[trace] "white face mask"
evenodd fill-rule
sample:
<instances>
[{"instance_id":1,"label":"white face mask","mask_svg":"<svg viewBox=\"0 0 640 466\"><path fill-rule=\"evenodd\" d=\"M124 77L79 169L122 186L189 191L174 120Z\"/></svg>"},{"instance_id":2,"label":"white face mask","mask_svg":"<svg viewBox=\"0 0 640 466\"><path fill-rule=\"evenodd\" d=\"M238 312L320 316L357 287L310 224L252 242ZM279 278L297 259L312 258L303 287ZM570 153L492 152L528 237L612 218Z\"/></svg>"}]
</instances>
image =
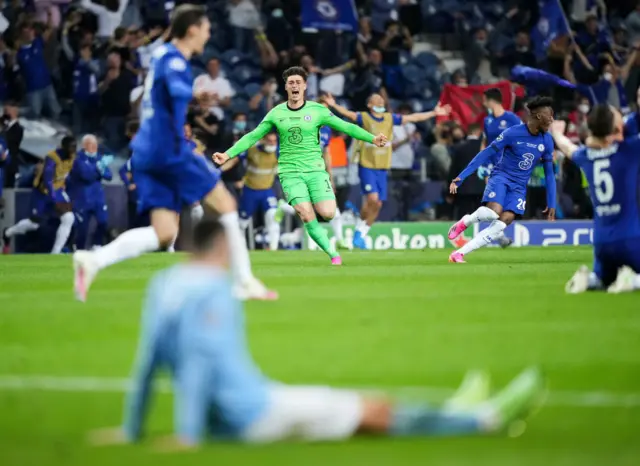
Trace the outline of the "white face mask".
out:
<instances>
[{"instance_id":1,"label":"white face mask","mask_svg":"<svg viewBox=\"0 0 640 466\"><path fill-rule=\"evenodd\" d=\"M263 148L264 151L268 153L272 153L276 152L277 148L277 145L264 145Z\"/></svg>"},{"instance_id":2,"label":"white face mask","mask_svg":"<svg viewBox=\"0 0 640 466\"><path fill-rule=\"evenodd\" d=\"M612 73L606 72L603 75L603 79L608 81L612 81L613 77Z\"/></svg>"},{"instance_id":3,"label":"white face mask","mask_svg":"<svg viewBox=\"0 0 640 466\"><path fill-rule=\"evenodd\" d=\"M581 104L578 106L578 110L583 114L588 114L590 108L588 104Z\"/></svg>"},{"instance_id":4,"label":"white face mask","mask_svg":"<svg viewBox=\"0 0 640 466\"><path fill-rule=\"evenodd\" d=\"M379 113L384 113L385 111L385 107L383 106L373 106L372 109L374 112Z\"/></svg>"}]
</instances>

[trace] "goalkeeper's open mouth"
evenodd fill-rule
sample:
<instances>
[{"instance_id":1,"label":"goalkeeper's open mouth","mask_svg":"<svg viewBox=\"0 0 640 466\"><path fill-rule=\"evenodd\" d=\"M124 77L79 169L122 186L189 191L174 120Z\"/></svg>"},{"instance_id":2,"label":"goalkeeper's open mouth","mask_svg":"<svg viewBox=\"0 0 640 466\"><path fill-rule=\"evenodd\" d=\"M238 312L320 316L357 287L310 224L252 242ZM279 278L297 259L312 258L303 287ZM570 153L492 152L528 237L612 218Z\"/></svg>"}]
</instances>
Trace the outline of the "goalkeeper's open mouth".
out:
<instances>
[{"instance_id":1,"label":"goalkeeper's open mouth","mask_svg":"<svg viewBox=\"0 0 640 466\"><path fill-rule=\"evenodd\" d=\"M300 91L298 90L292 90L291 92L293 97L298 97L300 95Z\"/></svg>"}]
</instances>

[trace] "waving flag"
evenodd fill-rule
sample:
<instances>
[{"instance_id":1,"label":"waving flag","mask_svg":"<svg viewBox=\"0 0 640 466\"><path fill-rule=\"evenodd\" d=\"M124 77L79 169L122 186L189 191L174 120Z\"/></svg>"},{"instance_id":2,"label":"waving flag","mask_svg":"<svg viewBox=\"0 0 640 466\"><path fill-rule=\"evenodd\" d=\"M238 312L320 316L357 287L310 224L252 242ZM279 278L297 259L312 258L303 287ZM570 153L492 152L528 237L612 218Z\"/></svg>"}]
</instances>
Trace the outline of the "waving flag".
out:
<instances>
[{"instance_id":1,"label":"waving flag","mask_svg":"<svg viewBox=\"0 0 640 466\"><path fill-rule=\"evenodd\" d=\"M545 59L549 45L555 39L569 33L570 31L567 20L565 16L559 0L540 0L541 5L540 10L540 17L536 25L531 32L531 37L538 60Z\"/></svg>"},{"instance_id":2,"label":"waving flag","mask_svg":"<svg viewBox=\"0 0 640 466\"><path fill-rule=\"evenodd\" d=\"M466 130L469 125L473 123L481 123L486 115L486 111L482 104L483 96L484 91L491 88L496 88L500 89L503 99L503 104L506 109L512 110L514 106L516 97L521 97L525 94L522 89L515 89L509 81L502 81L494 84L484 85L474 85L463 87L450 84L445 85L440 97L440 105L450 104L452 111L449 117L438 117L437 122L449 120L457 121Z\"/></svg>"},{"instance_id":3,"label":"waving flag","mask_svg":"<svg viewBox=\"0 0 640 466\"><path fill-rule=\"evenodd\" d=\"M576 89L576 86L570 82L540 69L517 65L511 71L512 80L536 91L542 91L551 87L558 86L574 89Z\"/></svg>"},{"instance_id":4,"label":"waving flag","mask_svg":"<svg viewBox=\"0 0 640 466\"><path fill-rule=\"evenodd\" d=\"M354 0L306 0L301 3L301 10L302 25L303 29L323 29L338 30L354 32L358 30L358 17L355 5Z\"/></svg>"}]
</instances>

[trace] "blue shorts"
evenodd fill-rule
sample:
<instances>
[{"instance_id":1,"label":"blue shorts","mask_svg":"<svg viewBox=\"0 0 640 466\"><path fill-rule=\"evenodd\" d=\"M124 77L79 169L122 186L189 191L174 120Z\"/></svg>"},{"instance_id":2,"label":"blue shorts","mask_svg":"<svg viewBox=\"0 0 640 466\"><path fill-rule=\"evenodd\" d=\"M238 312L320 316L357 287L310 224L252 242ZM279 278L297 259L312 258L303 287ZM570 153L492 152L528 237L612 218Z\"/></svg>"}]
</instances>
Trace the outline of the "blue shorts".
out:
<instances>
[{"instance_id":1,"label":"blue shorts","mask_svg":"<svg viewBox=\"0 0 640 466\"><path fill-rule=\"evenodd\" d=\"M59 203L70 203L70 199L65 190L61 189L55 190L52 196L42 193L39 189L34 189L31 196L31 215L34 217L47 217L56 214L55 206Z\"/></svg>"},{"instance_id":2,"label":"blue shorts","mask_svg":"<svg viewBox=\"0 0 640 466\"><path fill-rule=\"evenodd\" d=\"M220 178L220 172L211 165L207 164L205 157L193 155L180 164L156 170L134 170L134 177L137 188L138 199L137 204L138 212L142 214L158 208L163 208L180 213L185 205L191 205L203 199L216 185Z\"/></svg>"},{"instance_id":3,"label":"blue shorts","mask_svg":"<svg viewBox=\"0 0 640 466\"><path fill-rule=\"evenodd\" d=\"M611 285L617 278L618 269L623 266L630 266L635 272L640 274L640 237L618 241L596 244L594 246L595 257L594 264L594 271L605 287Z\"/></svg>"},{"instance_id":4,"label":"blue shorts","mask_svg":"<svg viewBox=\"0 0 640 466\"><path fill-rule=\"evenodd\" d=\"M494 202L501 205L504 211L511 211L519 215L523 215L526 207L526 186L525 186L499 178L489 178L483 196L482 203Z\"/></svg>"},{"instance_id":5,"label":"blue shorts","mask_svg":"<svg viewBox=\"0 0 640 466\"><path fill-rule=\"evenodd\" d=\"M386 201L387 199L388 171L384 169L373 169L359 166L358 170L362 194L365 195L373 193L378 193L379 200Z\"/></svg>"},{"instance_id":6,"label":"blue shorts","mask_svg":"<svg viewBox=\"0 0 640 466\"><path fill-rule=\"evenodd\" d=\"M277 199L274 190L271 188L263 190L256 190L245 186L242 190L239 206L240 217L244 219L251 218L258 209L263 213L267 212L269 209L273 209L277 207Z\"/></svg>"}]
</instances>

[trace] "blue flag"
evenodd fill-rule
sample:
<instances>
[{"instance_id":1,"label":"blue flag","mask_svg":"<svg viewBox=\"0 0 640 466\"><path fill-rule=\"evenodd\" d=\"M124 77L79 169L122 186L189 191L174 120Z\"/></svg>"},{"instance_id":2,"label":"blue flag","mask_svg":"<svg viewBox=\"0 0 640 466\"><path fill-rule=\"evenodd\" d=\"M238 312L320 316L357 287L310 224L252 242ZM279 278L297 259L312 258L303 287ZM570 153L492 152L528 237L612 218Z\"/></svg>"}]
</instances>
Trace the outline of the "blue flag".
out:
<instances>
[{"instance_id":1,"label":"blue flag","mask_svg":"<svg viewBox=\"0 0 640 466\"><path fill-rule=\"evenodd\" d=\"M353 32L358 31L358 17L355 5L354 0L306 0L301 3L301 9L302 25L303 29L322 29L339 30Z\"/></svg>"},{"instance_id":2,"label":"blue flag","mask_svg":"<svg viewBox=\"0 0 640 466\"><path fill-rule=\"evenodd\" d=\"M540 0L540 17L538 22L531 32L531 38L534 45L536 55L539 60L546 58L548 48L551 42L557 38L570 33L566 18L560 4L560 0Z\"/></svg>"},{"instance_id":3,"label":"blue flag","mask_svg":"<svg viewBox=\"0 0 640 466\"><path fill-rule=\"evenodd\" d=\"M511 71L511 76L512 80L536 91L542 91L548 88L556 86L560 86L573 89L576 89L576 86L570 82L550 73L539 69L517 65Z\"/></svg>"}]
</instances>

